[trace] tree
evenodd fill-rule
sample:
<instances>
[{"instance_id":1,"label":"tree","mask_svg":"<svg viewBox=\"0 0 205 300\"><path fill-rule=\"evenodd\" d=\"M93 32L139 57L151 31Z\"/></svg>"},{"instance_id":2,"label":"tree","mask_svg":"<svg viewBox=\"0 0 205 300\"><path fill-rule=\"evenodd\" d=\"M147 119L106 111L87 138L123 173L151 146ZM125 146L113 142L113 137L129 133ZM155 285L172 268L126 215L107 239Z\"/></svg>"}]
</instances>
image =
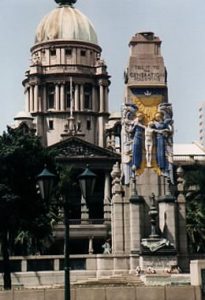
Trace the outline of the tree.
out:
<instances>
[{"instance_id":1,"label":"tree","mask_svg":"<svg viewBox=\"0 0 205 300\"><path fill-rule=\"evenodd\" d=\"M187 206L187 231L189 242L191 252L198 253L203 253L205 250L205 168L201 166L196 169L188 170L185 174L185 186Z\"/></svg>"},{"instance_id":2,"label":"tree","mask_svg":"<svg viewBox=\"0 0 205 300\"><path fill-rule=\"evenodd\" d=\"M33 134L26 126L14 129L8 127L8 131L3 133L0 137L0 234L1 250L4 262L4 276L6 273L6 279L3 286L7 289L11 288L10 280L9 259L9 254L19 254L23 255L39 253L44 253L45 249L45 240L52 239L52 225L56 218L57 208L56 200L49 203L45 203L37 192L36 185L36 177L42 170L45 163L54 171L55 167L54 154L42 147L40 139Z\"/></svg>"}]
</instances>

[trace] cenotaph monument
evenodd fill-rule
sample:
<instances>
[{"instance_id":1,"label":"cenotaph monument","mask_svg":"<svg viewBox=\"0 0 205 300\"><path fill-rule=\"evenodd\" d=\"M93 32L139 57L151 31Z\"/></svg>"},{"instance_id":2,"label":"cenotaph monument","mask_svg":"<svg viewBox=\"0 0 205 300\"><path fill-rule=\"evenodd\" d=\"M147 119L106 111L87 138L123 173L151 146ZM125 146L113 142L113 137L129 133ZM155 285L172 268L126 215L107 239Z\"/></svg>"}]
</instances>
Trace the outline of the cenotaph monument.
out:
<instances>
[{"instance_id":1,"label":"cenotaph monument","mask_svg":"<svg viewBox=\"0 0 205 300\"><path fill-rule=\"evenodd\" d=\"M185 201L178 201L178 196L175 181L173 162L173 118L172 105L168 101L167 72L161 52L161 40L152 32L141 32L133 36L129 44L130 48L130 55L127 68L124 74L125 86L125 98L122 108L122 123L121 146L122 159L121 166L116 165L113 171L113 208L112 212L113 222L112 238L113 242L113 254L130 253L130 270L135 269L138 265L144 269L150 266L161 269L175 265L186 269L187 244L185 226Z\"/></svg>"}]
</instances>

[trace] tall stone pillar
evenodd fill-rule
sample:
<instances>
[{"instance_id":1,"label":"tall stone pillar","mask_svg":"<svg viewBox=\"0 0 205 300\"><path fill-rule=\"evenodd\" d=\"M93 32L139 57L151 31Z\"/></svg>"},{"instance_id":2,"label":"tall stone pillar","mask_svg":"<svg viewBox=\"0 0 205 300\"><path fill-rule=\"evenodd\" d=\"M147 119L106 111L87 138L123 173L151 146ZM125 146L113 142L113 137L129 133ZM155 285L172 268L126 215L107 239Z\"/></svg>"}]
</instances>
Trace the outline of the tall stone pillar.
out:
<instances>
[{"instance_id":1,"label":"tall stone pillar","mask_svg":"<svg viewBox=\"0 0 205 300\"><path fill-rule=\"evenodd\" d=\"M89 247L88 252L89 254L93 254L94 250L93 249L93 236L92 236L90 237L89 238Z\"/></svg>"},{"instance_id":2,"label":"tall stone pillar","mask_svg":"<svg viewBox=\"0 0 205 300\"><path fill-rule=\"evenodd\" d=\"M61 111L65 111L65 89L64 84L61 84L60 89L60 109Z\"/></svg>"},{"instance_id":3,"label":"tall stone pillar","mask_svg":"<svg viewBox=\"0 0 205 300\"><path fill-rule=\"evenodd\" d=\"M38 86L36 82L36 85L34 87L34 112L37 112L38 110Z\"/></svg>"},{"instance_id":4,"label":"tall stone pillar","mask_svg":"<svg viewBox=\"0 0 205 300\"><path fill-rule=\"evenodd\" d=\"M143 237L143 217L144 201L142 197L137 194L136 188L136 184L135 179L133 179L132 184L132 190L130 200L130 250L132 254L139 254L140 252L141 244L141 240Z\"/></svg>"},{"instance_id":5,"label":"tall stone pillar","mask_svg":"<svg viewBox=\"0 0 205 300\"><path fill-rule=\"evenodd\" d=\"M103 116L99 116L98 121L98 144L100 147L104 147L104 121Z\"/></svg>"},{"instance_id":6,"label":"tall stone pillar","mask_svg":"<svg viewBox=\"0 0 205 300\"><path fill-rule=\"evenodd\" d=\"M28 87L25 91L25 110L26 112L30 112L30 100L29 93L29 89Z\"/></svg>"},{"instance_id":7,"label":"tall stone pillar","mask_svg":"<svg viewBox=\"0 0 205 300\"><path fill-rule=\"evenodd\" d=\"M106 85L105 90L104 100L105 106L105 112L108 112L109 111L108 104L108 88Z\"/></svg>"},{"instance_id":8,"label":"tall stone pillar","mask_svg":"<svg viewBox=\"0 0 205 300\"><path fill-rule=\"evenodd\" d=\"M47 107L47 98L46 85L44 85L43 88L43 105L42 103L43 107L44 108L42 108L44 113L45 111L46 113Z\"/></svg>"},{"instance_id":9,"label":"tall stone pillar","mask_svg":"<svg viewBox=\"0 0 205 300\"><path fill-rule=\"evenodd\" d=\"M65 49L63 48L59 49L61 50L61 63L64 64L66 63L65 58Z\"/></svg>"},{"instance_id":10,"label":"tall stone pillar","mask_svg":"<svg viewBox=\"0 0 205 300\"><path fill-rule=\"evenodd\" d=\"M42 97L40 96L38 96L38 111L41 112L42 112Z\"/></svg>"},{"instance_id":11,"label":"tall stone pillar","mask_svg":"<svg viewBox=\"0 0 205 300\"><path fill-rule=\"evenodd\" d=\"M101 82L100 87L100 112L104 112L104 108L105 110L104 105L104 87Z\"/></svg>"},{"instance_id":12,"label":"tall stone pillar","mask_svg":"<svg viewBox=\"0 0 205 300\"><path fill-rule=\"evenodd\" d=\"M104 218L105 222L109 222L110 224L111 214L111 201L110 184L110 174L108 172L105 174L105 178L104 193Z\"/></svg>"},{"instance_id":13,"label":"tall stone pillar","mask_svg":"<svg viewBox=\"0 0 205 300\"><path fill-rule=\"evenodd\" d=\"M61 64L61 50L62 49L58 48L56 50L56 58L57 64Z\"/></svg>"},{"instance_id":14,"label":"tall stone pillar","mask_svg":"<svg viewBox=\"0 0 205 300\"><path fill-rule=\"evenodd\" d=\"M34 87L32 84L30 87L30 109L32 113L34 110Z\"/></svg>"},{"instance_id":15,"label":"tall stone pillar","mask_svg":"<svg viewBox=\"0 0 205 300\"><path fill-rule=\"evenodd\" d=\"M83 111L84 109L84 87L81 83L80 88L80 110Z\"/></svg>"},{"instance_id":16,"label":"tall stone pillar","mask_svg":"<svg viewBox=\"0 0 205 300\"><path fill-rule=\"evenodd\" d=\"M74 105L74 109L75 111L79 111L79 86L77 83L75 86L74 103L75 101Z\"/></svg>"},{"instance_id":17,"label":"tall stone pillar","mask_svg":"<svg viewBox=\"0 0 205 300\"><path fill-rule=\"evenodd\" d=\"M176 173L177 171L177 187L178 193L177 200L176 205L177 203L177 221L178 229L177 233L178 237L177 242L177 246L179 254L178 256L179 258L179 262L180 268L184 271L188 271L189 267L188 249L188 245L186 229L186 200L184 194L184 172L182 167L178 167Z\"/></svg>"},{"instance_id":18,"label":"tall stone pillar","mask_svg":"<svg viewBox=\"0 0 205 300\"><path fill-rule=\"evenodd\" d=\"M97 104L96 89L94 85L92 88L92 109L95 113L97 110Z\"/></svg>"},{"instance_id":19,"label":"tall stone pillar","mask_svg":"<svg viewBox=\"0 0 205 300\"><path fill-rule=\"evenodd\" d=\"M176 250L176 241L177 237L176 226L176 199L169 191L165 196L159 197L158 203L159 205L159 224L160 232L163 234L161 235L167 238L167 239L174 247ZM169 183L167 183L168 187Z\"/></svg>"},{"instance_id":20,"label":"tall stone pillar","mask_svg":"<svg viewBox=\"0 0 205 300\"><path fill-rule=\"evenodd\" d=\"M115 255L124 253L124 234L123 213L123 204L122 189L120 181L121 172L120 170L119 163L116 163L113 167L113 169L111 173L112 179L113 177L112 186L112 253Z\"/></svg>"},{"instance_id":21,"label":"tall stone pillar","mask_svg":"<svg viewBox=\"0 0 205 300\"><path fill-rule=\"evenodd\" d=\"M57 83L55 86L55 107L58 112L60 109L60 95L59 86Z\"/></svg>"}]
</instances>

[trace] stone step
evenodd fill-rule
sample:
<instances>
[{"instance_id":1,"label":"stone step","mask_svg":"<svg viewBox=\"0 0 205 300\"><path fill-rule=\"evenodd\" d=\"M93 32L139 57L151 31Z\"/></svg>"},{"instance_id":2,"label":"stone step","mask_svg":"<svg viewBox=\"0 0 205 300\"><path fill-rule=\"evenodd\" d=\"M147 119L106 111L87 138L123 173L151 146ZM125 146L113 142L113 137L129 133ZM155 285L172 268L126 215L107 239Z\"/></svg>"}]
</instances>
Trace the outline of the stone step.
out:
<instances>
[{"instance_id":1,"label":"stone step","mask_svg":"<svg viewBox=\"0 0 205 300\"><path fill-rule=\"evenodd\" d=\"M76 286L102 286L104 285L109 286L107 285L116 286L144 286L144 283L139 277L131 275L124 275L120 276L112 276L97 278L91 278L85 281L79 281L73 284Z\"/></svg>"}]
</instances>

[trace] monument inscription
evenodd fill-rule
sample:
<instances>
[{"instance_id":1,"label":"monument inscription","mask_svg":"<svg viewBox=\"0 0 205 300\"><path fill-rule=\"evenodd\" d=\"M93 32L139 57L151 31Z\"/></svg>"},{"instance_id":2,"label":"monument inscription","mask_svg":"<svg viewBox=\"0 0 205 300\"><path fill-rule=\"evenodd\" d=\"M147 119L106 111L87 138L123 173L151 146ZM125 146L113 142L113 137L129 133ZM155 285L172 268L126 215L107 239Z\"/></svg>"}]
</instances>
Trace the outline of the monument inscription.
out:
<instances>
[{"instance_id":1,"label":"monument inscription","mask_svg":"<svg viewBox=\"0 0 205 300\"><path fill-rule=\"evenodd\" d=\"M129 75L131 80L139 82L149 82L164 83L165 79L165 76L164 69L161 69L159 65L134 65L130 70L130 71Z\"/></svg>"}]
</instances>

